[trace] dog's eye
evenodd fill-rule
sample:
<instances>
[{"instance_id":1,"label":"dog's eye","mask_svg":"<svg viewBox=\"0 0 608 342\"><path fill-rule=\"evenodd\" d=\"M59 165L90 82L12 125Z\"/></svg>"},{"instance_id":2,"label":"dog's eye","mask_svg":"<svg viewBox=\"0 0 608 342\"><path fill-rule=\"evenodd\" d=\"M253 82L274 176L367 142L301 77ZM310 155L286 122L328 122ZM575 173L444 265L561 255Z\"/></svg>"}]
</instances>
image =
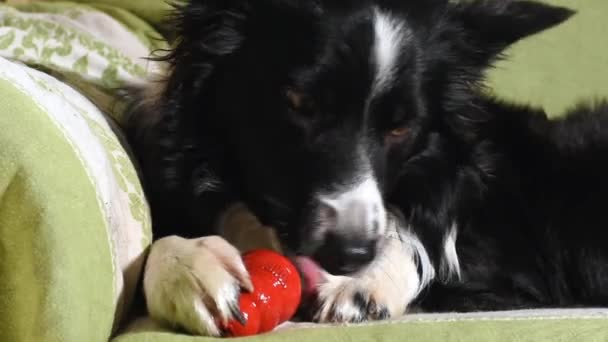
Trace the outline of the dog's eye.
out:
<instances>
[{"instance_id":1,"label":"dog's eye","mask_svg":"<svg viewBox=\"0 0 608 342\"><path fill-rule=\"evenodd\" d=\"M288 88L285 93L287 104L292 113L292 118L297 122L301 124L305 124L309 123L316 118L316 112L314 104L311 100L306 94L302 93L290 88Z\"/></svg>"},{"instance_id":2,"label":"dog's eye","mask_svg":"<svg viewBox=\"0 0 608 342\"><path fill-rule=\"evenodd\" d=\"M399 127L394 129L389 133L389 134L394 137L399 137L407 135L409 132L409 128L407 127Z\"/></svg>"},{"instance_id":3,"label":"dog's eye","mask_svg":"<svg viewBox=\"0 0 608 342\"><path fill-rule=\"evenodd\" d=\"M405 126L401 126L393 129L386 134L385 138L385 142L389 144L401 143L407 139L411 130L410 129L409 127Z\"/></svg>"},{"instance_id":4,"label":"dog's eye","mask_svg":"<svg viewBox=\"0 0 608 342\"><path fill-rule=\"evenodd\" d=\"M293 110L297 111L301 109L302 109L304 98L303 94L299 93L292 89L287 89L285 94L289 105Z\"/></svg>"}]
</instances>

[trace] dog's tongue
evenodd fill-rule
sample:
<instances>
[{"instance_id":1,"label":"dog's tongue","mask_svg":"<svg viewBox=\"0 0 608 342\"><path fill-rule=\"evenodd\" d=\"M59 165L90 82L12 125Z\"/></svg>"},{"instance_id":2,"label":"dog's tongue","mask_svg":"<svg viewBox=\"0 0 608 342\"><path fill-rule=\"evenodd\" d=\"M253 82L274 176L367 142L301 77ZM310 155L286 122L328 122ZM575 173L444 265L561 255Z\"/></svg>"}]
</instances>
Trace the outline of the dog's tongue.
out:
<instances>
[{"instance_id":1,"label":"dog's tongue","mask_svg":"<svg viewBox=\"0 0 608 342\"><path fill-rule=\"evenodd\" d=\"M295 261L302 274L303 279L302 290L304 298L310 298L316 295L317 290L317 286L321 281L322 275L322 271L321 267L310 258L302 256L295 257Z\"/></svg>"}]
</instances>

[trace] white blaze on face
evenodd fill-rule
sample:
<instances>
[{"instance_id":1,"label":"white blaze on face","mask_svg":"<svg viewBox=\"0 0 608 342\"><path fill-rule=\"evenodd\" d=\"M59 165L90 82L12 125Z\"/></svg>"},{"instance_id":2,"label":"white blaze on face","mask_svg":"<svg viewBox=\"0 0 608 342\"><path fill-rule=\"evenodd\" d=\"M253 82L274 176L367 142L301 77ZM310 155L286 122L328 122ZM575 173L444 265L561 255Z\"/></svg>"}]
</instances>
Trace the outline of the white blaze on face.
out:
<instances>
[{"instance_id":1,"label":"white blaze on face","mask_svg":"<svg viewBox=\"0 0 608 342\"><path fill-rule=\"evenodd\" d=\"M403 48L409 39L411 39L411 34L402 20L394 17L389 13L376 8L374 10L374 23L375 39L372 54L372 63L375 67L375 76L370 99L387 89L396 78L399 57Z\"/></svg>"},{"instance_id":2,"label":"white blaze on face","mask_svg":"<svg viewBox=\"0 0 608 342\"><path fill-rule=\"evenodd\" d=\"M325 192L318 194L317 198L320 203L330 208L335 217L331 218L331 225L320 224L315 233L315 238L322 239L329 230L339 234L352 235L372 239L384 233L387 225L386 213L380 188L372 167L365 142L361 141L358 145L357 162L353 163L352 178L340 180L341 185L334 185L331 192Z\"/></svg>"},{"instance_id":3,"label":"white blaze on face","mask_svg":"<svg viewBox=\"0 0 608 342\"><path fill-rule=\"evenodd\" d=\"M378 184L372 172L367 171L351 186L341 191L320 196L320 202L334 209L336 214L336 226L328 229L353 229L353 232L359 235L373 238L384 233L386 226L386 214Z\"/></svg>"},{"instance_id":4,"label":"white blaze on face","mask_svg":"<svg viewBox=\"0 0 608 342\"><path fill-rule=\"evenodd\" d=\"M374 240L386 233L387 227L387 215L377 178L374 173L364 133L360 141L353 141L359 150L357 160L353 165L354 170L349 170L352 175L351 179L340 179L340 185L333 186L331 192L324 192L317 195L317 200L329 210L321 210L318 219L318 223L312 233L312 238L320 242L330 231L340 235L347 235ZM401 56L401 52L411 37L411 33L406 26L404 21L388 12L375 7L372 15L374 35L374 41L371 47L370 64L373 68L374 77L366 104L368 108L373 99L390 89L398 77L399 60Z\"/></svg>"}]
</instances>

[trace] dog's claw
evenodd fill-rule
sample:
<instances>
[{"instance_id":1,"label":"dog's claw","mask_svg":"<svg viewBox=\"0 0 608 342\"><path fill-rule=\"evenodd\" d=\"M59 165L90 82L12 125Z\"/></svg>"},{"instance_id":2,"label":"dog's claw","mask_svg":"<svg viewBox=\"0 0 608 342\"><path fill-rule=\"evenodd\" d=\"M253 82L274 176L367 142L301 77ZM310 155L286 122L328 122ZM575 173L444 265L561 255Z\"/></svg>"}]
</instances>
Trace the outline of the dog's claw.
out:
<instances>
[{"instance_id":1,"label":"dog's claw","mask_svg":"<svg viewBox=\"0 0 608 342\"><path fill-rule=\"evenodd\" d=\"M231 306L230 310L233 317L235 319L242 325L246 325L247 321L247 319L240 310L241 309L237 306Z\"/></svg>"}]
</instances>

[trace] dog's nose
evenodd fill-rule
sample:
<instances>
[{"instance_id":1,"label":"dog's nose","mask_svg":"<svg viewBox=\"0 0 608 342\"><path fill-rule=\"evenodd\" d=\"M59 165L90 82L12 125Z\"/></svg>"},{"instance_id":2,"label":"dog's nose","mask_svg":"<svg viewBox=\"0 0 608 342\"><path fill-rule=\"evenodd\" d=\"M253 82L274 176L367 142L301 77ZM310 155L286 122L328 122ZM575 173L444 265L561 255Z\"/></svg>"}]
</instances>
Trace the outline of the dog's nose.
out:
<instances>
[{"instance_id":1,"label":"dog's nose","mask_svg":"<svg viewBox=\"0 0 608 342\"><path fill-rule=\"evenodd\" d=\"M335 275L341 275L355 272L373 260L376 255L376 239L358 239L330 232L326 236L323 245L315 252L314 259L328 272Z\"/></svg>"},{"instance_id":2,"label":"dog's nose","mask_svg":"<svg viewBox=\"0 0 608 342\"><path fill-rule=\"evenodd\" d=\"M311 232L319 247L313 252L313 256L320 265L327 271L336 275L356 272L370 262L376 257L377 242L384 233L386 226L386 214L381 193L376 180L371 176L361 178L346 189L324 194L318 197L317 228Z\"/></svg>"},{"instance_id":3,"label":"dog's nose","mask_svg":"<svg viewBox=\"0 0 608 342\"><path fill-rule=\"evenodd\" d=\"M326 202L321 204L320 211L320 216L326 229L321 246L315 253L315 258L325 270L335 275L351 273L356 271L374 259L376 252L377 237L379 221L379 211L373 207L377 204L356 199L347 203L336 203Z\"/></svg>"}]
</instances>

